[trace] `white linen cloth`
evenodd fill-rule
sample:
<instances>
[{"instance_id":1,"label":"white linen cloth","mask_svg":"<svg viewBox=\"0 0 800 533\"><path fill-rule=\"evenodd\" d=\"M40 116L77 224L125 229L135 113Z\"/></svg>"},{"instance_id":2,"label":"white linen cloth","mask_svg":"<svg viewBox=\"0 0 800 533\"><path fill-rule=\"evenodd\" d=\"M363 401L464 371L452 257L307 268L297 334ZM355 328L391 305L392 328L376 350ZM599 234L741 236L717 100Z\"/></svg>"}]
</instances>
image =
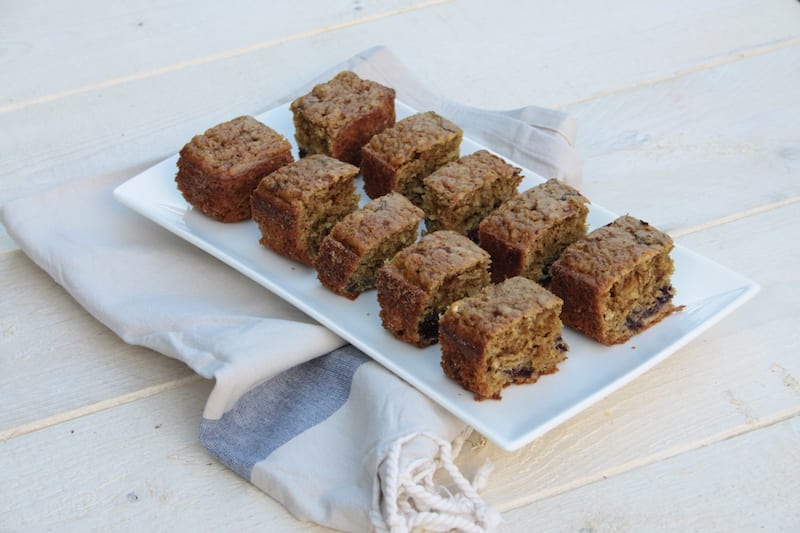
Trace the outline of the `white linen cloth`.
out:
<instances>
[{"instance_id":1,"label":"white linen cloth","mask_svg":"<svg viewBox=\"0 0 800 533\"><path fill-rule=\"evenodd\" d=\"M185 362L193 371L217 381L205 407L200 440L214 456L283 504L299 518L346 531L448 531L492 531L500 518L477 494L487 475L483 470L471 481L464 479L453 462L470 429L412 387L285 302L218 261L114 201L112 191L122 181L115 177L99 177L71 183L62 188L12 202L2 208L3 223L22 250L91 313L128 343L144 346ZM387 49L378 46L355 56L268 107L284 104L345 68L395 88L399 98L417 110L434 110L460 125L470 138L544 177L557 177L577 185L582 165L573 147L575 131L573 120L563 112L533 107L504 112L487 112L458 105L425 91ZM448 474L447 489L440 485L442 473Z\"/></svg>"}]
</instances>

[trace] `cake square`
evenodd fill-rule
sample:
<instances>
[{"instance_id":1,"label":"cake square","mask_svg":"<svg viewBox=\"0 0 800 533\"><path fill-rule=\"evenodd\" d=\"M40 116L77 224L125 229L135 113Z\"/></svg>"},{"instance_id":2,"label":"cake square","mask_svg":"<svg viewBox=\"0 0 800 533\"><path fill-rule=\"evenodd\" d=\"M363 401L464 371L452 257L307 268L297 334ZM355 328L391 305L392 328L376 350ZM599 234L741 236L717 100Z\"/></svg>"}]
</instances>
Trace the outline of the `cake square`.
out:
<instances>
[{"instance_id":1,"label":"cake square","mask_svg":"<svg viewBox=\"0 0 800 533\"><path fill-rule=\"evenodd\" d=\"M360 163L361 149L374 135L395 124L395 91L376 82L362 79L352 71L342 71L328 82L316 85L309 93L296 99L290 104L295 128L295 136L301 155L322 154L356 165Z\"/></svg>"},{"instance_id":2,"label":"cake square","mask_svg":"<svg viewBox=\"0 0 800 533\"><path fill-rule=\"evenodd\" d=\"M511 384L534 383L542 376L557 371L557 365L566 358L568 347L561 335L563 327L559 316L562 306L562 300L528 278L514 277L497 284L485 287L476 295L459 300L451 304L441 318L439 332L441 351L441 365L445 374L468 390L476 394L476 399L501 399L501 389Z\"/></svg>"},{"instance_id":3,"label":"cake square","mask_svg":"<svg viewBox=\"0 0 800 533\"><path fill-rule=\"evenodd\" d=\"M418 228L424 213L402 195L393 192L369 202L361 208L349 214L336 224L323 241L315 261L318 278L323 285L334 292L353 300L362 292L374 288L377 270L400 250L414 243L418 236Z\"/></svg>"},{"instance_id":4,"label":"cake square","mask_svg":"<svg viewBox=\"0 0 800 533\"><path fill-rule=\"evenodd\" d=\"M374 136L362 149L361 173L364 180L364 190L371 199L396 191L404 195L417 206L422 208L423 180L436 169L458 158L463 132L457 125L431 111L416 114L399 121L393 126Z\"/></svg>"},{"instance_id":5,"label":"cake square","mask_svg":"<svg viewBox=\"0 0 800 533\"><path fill-rule=\"evenodd\" d=\"M517 187L522 179L521 169L509 164L500 157L485 150L480 150L440 167L424 179L423 208L425 212L426 229L431 232L443 229L448 229L476 238L478 225L483 218L517 193Z\"/></svg>"},{"instance_id":6,"label":"cake square","mask_svg":"<svg viewBox=\"0 0 800 533\"><path fill-rule=\"evenodd\" d=\"M675 291L670 280L675 266L669 254L675 245L669 236L646 222L627 215L618 218L609 224L593 231L584 238L568 246L552 266L551 291L563 299L564 303L561 317L565 324L607 345L623 343L637 333L650 327L678 309L672 302Z\"/></svg>"},{"instance_id":7,"label":"cake square","mask_svg":"<svg viewBox=\"0 0 800 533\"><path fill-rule=\"evenodd\" d=\"M260 242L274 251L301 263L312 266L322 241L334 225L346 215L358 208L359 196L356 192L355 183L359 168L325 155L312 155L287 165L264 177L254 191L251 199L253 220L258 224L261 235Z\"/></svg>"},{"instance_id":8,"label":"cake square","mask_svg":"<svg viewBox=\"0 0 800 533\"><path fill-rule=\"evenodd\" d=\"M175 180L178 188L188 203L213 219L223 222L235 222L248 219L251 215L250 195L262 177L293 161L290 143L280 134L250 116L241 116L208 129L201 135L194 136L180 151L177 165L178 169Z\"/></svg>"},{"instance_id":9,"label":"cake square","mask_svg":"<svg viewBox=\"0 0 800 533\"><path fill-rule=\"evenodd\" d=\"M489 255L465 236L452 231L444 230L425 235L417 242L397 253L391 261L378 270L376 282L382 325L396 337L419 347L437 343L439 317L449 304L456 300L473 294L489 283Z\"/></svg>"},{"instance_id":10,"label":"cake square","mask_svg":"<svg viewBox=\"0 0 800 533\"><path fill-rule=\"evenodd\" d=\"M492 278L494 282L521 275L545 285L549 282L551 264L568 245L586 235L587 229L588 200L572 187L555 179L551 179L546 182L530 189L509 200L481 221L478 232L479 245L489 252L492 258Z\"/></svg>"}]
</instances>

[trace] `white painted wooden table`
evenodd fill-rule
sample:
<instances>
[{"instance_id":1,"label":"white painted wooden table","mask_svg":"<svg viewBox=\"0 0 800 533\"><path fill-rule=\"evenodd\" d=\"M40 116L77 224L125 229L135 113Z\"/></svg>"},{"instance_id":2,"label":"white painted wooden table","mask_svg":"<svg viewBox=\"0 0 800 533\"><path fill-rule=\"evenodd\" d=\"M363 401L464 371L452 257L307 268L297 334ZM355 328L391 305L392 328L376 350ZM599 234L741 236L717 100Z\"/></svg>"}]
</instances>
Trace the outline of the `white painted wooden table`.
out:
<instances>
[{"instance_id":1,"label":"white painted wooden table","mask_svg":"<svg viewBox=\"0 0 800 533\"><path fill-rule=\"evenodd\" d=\"M351 55L376 44L386 44L431 89L468 105L499 109L534 104L565 109L576 117L585 169L583 191L596 203L617 212L629 211L670 232L677 241L756 280L763 288L755 299L638 380L514 454L487 445L472 452L477 460L488 456L497 466L484 497L505 515L504 531L800 530L800 244L800 3L793 0L485 2L475 0L274 2L6 1L0 11L0 203L74 180L102 174L130 176L176 151L189 137L213 123L260 110L267 103ZM89 530L322 530L292 518L282 507L211 458L198 443L199 416L212 385L165 356L123 344L27 259L0 227L0 531Z\"/></svg>"}]
</instances>

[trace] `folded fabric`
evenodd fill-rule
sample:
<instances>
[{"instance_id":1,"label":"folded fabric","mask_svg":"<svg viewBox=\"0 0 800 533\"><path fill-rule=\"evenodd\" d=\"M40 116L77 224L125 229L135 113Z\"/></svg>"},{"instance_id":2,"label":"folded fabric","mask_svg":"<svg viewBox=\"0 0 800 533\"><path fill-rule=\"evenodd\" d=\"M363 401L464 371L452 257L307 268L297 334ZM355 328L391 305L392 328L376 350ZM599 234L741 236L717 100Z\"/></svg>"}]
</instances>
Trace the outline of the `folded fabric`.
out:
<instances>
[{"instance_id":1,"label":"folded fabric","mask_svg":"<svg viewBox=\"0 0 800 533\"><path fill-rule=\"evenodd\" d=\"M285 505L297 517L341 530L432 531L491 531L500 518L477 494L486 474L485 470L468 482L452 462L470 429L415 389L288 304L240 274L114 201L111 191L124 180L114 176L101 176L69 184L59 189L9 203L1 210L4 224L21 249L93 315L127 342L148 347L185 362L197 373L217 381L204 410L200 441L223 463ZM351 58L267 107L284 104L344 68L395 88L400 99L416 109L435 110L459 124L472 139L544 177L558 177L577 185L582 170L573 146L575 124L562 112L533 107L504 112L486 112L458 105L425 91L386 48L375 48ZM441 486L443 472L450 478Z\"/></svg>"}]
</instances>

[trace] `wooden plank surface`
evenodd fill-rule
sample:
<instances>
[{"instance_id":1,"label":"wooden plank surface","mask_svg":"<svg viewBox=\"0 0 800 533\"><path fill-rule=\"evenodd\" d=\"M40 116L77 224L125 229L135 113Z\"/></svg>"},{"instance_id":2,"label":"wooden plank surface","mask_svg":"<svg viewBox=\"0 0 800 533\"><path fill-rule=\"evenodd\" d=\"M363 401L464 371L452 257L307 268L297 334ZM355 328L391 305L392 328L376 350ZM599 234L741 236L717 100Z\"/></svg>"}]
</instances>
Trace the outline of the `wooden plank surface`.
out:
<instances>
[{"instance_id":1,"label":"wooden plank surface","mask_svg":"<svg viewBox=\"0 0 800 533\"><path fill-rule=\"evenodd\" d=\"M281 42L222 58L212 55L189 68L164 60L153 74L121 75L120 82L106 86L76 82L66 94L60 85L43 92L35 75L23 74L27 93L55 95L44 101L11 95L4 98L15 103L2 114L4 127L0 129L0 146L14 146L0 161L0 203L62 182L119 171L131 175L176 151L191 136L213 124L243 113L252 113L336 63L379 42L390 46L426 86L461 102L489 108L509 108L529 104L563 106L601 94L623 91L682 73L737 60L750 55L761 57L774 49L793 48L800 33L791 16L797 8L789 2L773 1L770 9L756 8L752 2L713 2L700 11L693 2L662 4L621 1L616 11L583 1L580 17L563 11L577 8L559 3L544 8L534 4L498 3L491 11L473 1L422 4L424 9L401 11L359 26L337 27L351 15L334 9L327 15L333 29L307 38ZM117 55L105 55L80 67L94 80L119 64ZM635 33L615 32L598 37L603 16L618 25L613 13L625 13L626 25L643 28ZM81 58L86 45L76 34L60 43L64 55ZM124 41L129 38L153 55L163 56L156 37L140 40L125 36L120 47L137 46ZM15 41L33 47L37 36L24 33L37 25L14 24ZM682 30L687 25L704 30L703 46L688 42ZM496 53L488 53L483 41L466 37L490 29ZM133 24L122 21L142 19L151 11L145 5L140 12L113 19L117 25ZM206 34L195 31L182 36L196 48L205 46ZM594 135L594 124L580 124L579 136ZM12 51L4 66L26 62ZM430 39L407 39L407 27ZM241 11L230 11L224 16L241 18ZM532 53L516 54L507 51L531 49ZM44 84L62 83L53 75ZM4 235L4 249L13 246ZM748 32L738 31L746 20ZM103 25L103 18L90 24Z\"/></svg>"},{"instance_id":2,"label":"wooden plank surface","mask_svg":"<svg viewBox=\"0 0 800 533\"><path fill-rule=\"evenodd\" d=\"M190 385L129 404L93 414L13 439L2 444L0 467L3 473L0 527L3 531L90 531L99 530L130 531L153 530L210 531L215 530L238 531L266 525L275 530L325 531L312 525L296 521L285 509L210 457L197 439L202 407L211 389L211 382L199 381Z\"/></svg>"},{"instance_id":3,"label":"wooden plank surface","mask_svg":"<svg viewBox=\"0 0 800 533\"><path fill-rule=\"evenodd\" d=\"M101 174L132 175L175 151L193 134L237 114L252 113L346 57L375 44L387 44L428 87L464 103L495 109L533 104L566 108L579 122L578 148L585 160L584 192L598 205L642 216L672 232L679 242L757 280L763 287L757 298L635 382L520 451L509 454L489 445L476 446L463 457L466 470L488 457L497 467L484 495L506 518L505 530L791 530L800 524L797 508L800 395L800 338L795 324L800 306L799 248L790 241L799 229L800 107L794 88L800 84L800 4L790 1L633 2L492 3L491 9L476 0L381 2L344 1L286 4L136 3L90 1L62 6L36 0L7 5L0 23L0 203L65 182ZM0 226L0 389L8 407L0 413L0 530L93 529L220 529L323 530L294 520L282 507L209 457L197 441L199 417L212 383L196 377L177 361L120 342L20 253Z\"/></svg>"},{"instance_id":4,"label":"wooden plank surface","mask_svg":"<svg viewBox=\"0 0 800 533\"><path fill-rule=\"evenodd\" d=\"M580 126L579 149L585 161L583 189L595 202L617 212L630 212L649 219L667 231L680 231L737 213L746 214L754 209L777 206L800 199L800 134L796 127L800 120L800 99L790 92L776 89L793 85L800 70L800 46L791 46L763 55L746 58L643 87L617 93L568 107ZM775 89L768 98L753 98L768 78Z\"/></svg>"},{"instance_id":5,"label":"wooden plank surface","mask_svg":"<svg viewBox=\"0 0 800 533\"><path fill-rule=\"evenodd\" d=\"M2 63L7 81L0 90L0 112L55 100L80 92L101 90L106 87L236 56L249 54L287 42L313 38L319 34L372 23L378 20L437 5L447 0L416 0L357 2L349 0L334 0L312 9L304 2L290 2L279 6L269 3L255 4L241 0L234 0L225 3L178 1L168 3L153 1L131 3L117 0L107 2L83 1L81 6L35 0L14 5L12 13L6 13L10 20L37 21L35 25L13 24L4 29L4 38L8 41ZM68 75L54 76L55 67ZM207 25L213 20L213 32ZM54 57L60 58L54 66Z\"/></svg>"},{"instance_id":6,"label":"wooden plank surface","mask_svg":"<svg viewBox=\"0 0 800 533\"><path fill-rule=\"evenodd\" d=\"M509 81L500 98L525 106L533 99L542 105L555 106L642 84L690 70L786 45L800 38L795 4L785 1L762 2L710 0L700 6L689 0L665 3L619 0L609 3L567 2L530 5L501 0L491 10L478 0L417 0L369 2L338 0L309 8L303 3L253 5L239 0L225 4L178 2L99 2L86 0L80 5L55 6L42 0L14 4L5 17L3 66L8 78L0 93L1 110L78 90L94 90L96 85L136 77L159 76L166 70L203 62L222 61L238 54L250 54L296 40L317 44L314 56L302 56L302 63L316 62L323 67L340 52L351 53L380 42L408 52L426 80L433 80L444 95L465 93L466 102L492 106L499 92L469 91L469 86L495 88L498 82ZM421 30L407 40L409 26ZM202 29L212 19L215 31ZM474 67L465 68L467 58ZM38 21L29 25L14 22ZM522 77L526 83L512 83Z\"/></svg>"},{"instance_id":7,"label":"wooden plank surface","mask_svg":"<svg viewBox=\"0 0 800 533\"><path fill-rule=\"evenodd\" d=\"M502 531L525 533L532 531L646 531L655 532L716 531L794 531L800 522L800 511L797 504L797 495L800 491L800 478L794 469L784 467L800 463L800 419L794 417L742 435L701 447L619 475L613 475L505 513L505 526ZM780 457L783 464L775 466L775 457ZM741 493L750 495L746 502L742 502Z\"/></svg>"}]
</instances>

